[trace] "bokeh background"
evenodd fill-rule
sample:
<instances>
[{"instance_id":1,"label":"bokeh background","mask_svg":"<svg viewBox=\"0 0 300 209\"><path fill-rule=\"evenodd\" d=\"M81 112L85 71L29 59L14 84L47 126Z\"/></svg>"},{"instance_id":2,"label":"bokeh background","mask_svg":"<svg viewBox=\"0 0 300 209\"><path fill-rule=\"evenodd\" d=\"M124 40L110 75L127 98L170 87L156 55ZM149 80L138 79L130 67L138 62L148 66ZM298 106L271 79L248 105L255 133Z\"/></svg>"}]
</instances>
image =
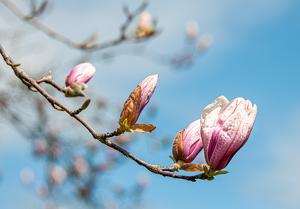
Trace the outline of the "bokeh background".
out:
<instances>
[{"instance_id":1,"label":"bokeh background","mask_svg":"<svg viewBox=\"0 0 300 209\"><path fill-rule=\"evenodd\" d=\"M177 133L199 117L203 108L220 95L224 95L230 100L239 97L247 98L258 107L257 118L250 138L246 144L236 155L226 169L230 173L219 177L212 181L198 181L194 183L176 179L166 178L150 173L144 168L129 160L124 161L124 165L111 171L105 178L112 179L128 187L135 181L138 175L147 175L149 185L143 196L143 208L246 208L300 208L299 152L300 140L298 132L300 127L299 63L300 47L300 2L296 0L248 0L244 1L232 0L227 1L215 0L208 1L198 0L189 0L179 1L166 0L162 1L149 1L147 9L158 21L157 25L161 33L145 42L137 44L125 44L107 49L106 53L116 53L112 59L102 59L102 52L87 53L67 46L51 38L20 20L0 3L0 20L1 32L10 27L21 28L31 32L25 38L16 43L17 49L12 50L5 42L1 43L16 62L21 62L24 69L29 66L35 68L51 61L59 61L57 68L51 69L53 77L57 83L63 85L65 77L74 65L69 60L90 56L90 62L98 69L95 77L90 81L88 90L115 104L122 104L134 88L147 76L159 73L159 83L149 104L158 106L157 115L149 122L157 126L156 134L173 138ZM99 40L105 41L118 36L120 26L124 20L122 5L127 4L132 10L140 5L141 1L103 1L55 0L51 5L53 9L40 19L50 27L74 40L83 40L94 31L99 31ZM0 208L42 208L42 200L34 195L34 188L24 187L20 181L20 170L25 167L31 167L35 173L35 181L40 181L44 178L43 161L36 160L32 154L31 145L8 124L2 121L0 143ZM192 19L199 23L199 35L209 33L213 38L213 45L203 54L197 55L189 66L179 67L160 61L158 53L168 56L178 56L189 47L193 48L192 44L187 42L185 31L185 23ZM138 157L148 162L165 166L171 166L171 146L156 152L149 149L149 135L140 137L131 144L129 150ZM40 49L29 48L41 53L19 57L16 51L25 49L27 44L38 42L47 44ZM15 1L25 12L28 7L28 1ZM77 107L62 96L59 101L66 102L73 110ZM94 127L98 132L103 133L114 130ZM109 115L117 124L119 113ZM3 61L0 65L13 76L10 68L5 66ZM53 110L58 122L62 113ZM139 52L141 46L143 51Z\"/></svg>"}]
</instances>

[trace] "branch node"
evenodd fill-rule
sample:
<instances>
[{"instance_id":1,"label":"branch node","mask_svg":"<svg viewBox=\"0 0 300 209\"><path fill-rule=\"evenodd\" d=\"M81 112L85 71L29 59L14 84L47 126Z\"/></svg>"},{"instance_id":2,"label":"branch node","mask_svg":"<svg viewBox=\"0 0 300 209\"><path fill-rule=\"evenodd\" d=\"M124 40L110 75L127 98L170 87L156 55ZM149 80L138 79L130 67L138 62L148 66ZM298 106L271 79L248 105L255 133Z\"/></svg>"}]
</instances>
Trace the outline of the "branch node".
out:
<instances>
[{"instance_id":1,"label":"branch node","mask_svg":"<svg viewBox=\"0 0 300 209\"><path fill-rule=\"evenodd\" d=\"M79 109L75 110L70 113L71 116L74 116L78 114L82 111L84 110L89 106L91 99L89 99L91 98L87 99Z\"/></svg>"}]
</instances>

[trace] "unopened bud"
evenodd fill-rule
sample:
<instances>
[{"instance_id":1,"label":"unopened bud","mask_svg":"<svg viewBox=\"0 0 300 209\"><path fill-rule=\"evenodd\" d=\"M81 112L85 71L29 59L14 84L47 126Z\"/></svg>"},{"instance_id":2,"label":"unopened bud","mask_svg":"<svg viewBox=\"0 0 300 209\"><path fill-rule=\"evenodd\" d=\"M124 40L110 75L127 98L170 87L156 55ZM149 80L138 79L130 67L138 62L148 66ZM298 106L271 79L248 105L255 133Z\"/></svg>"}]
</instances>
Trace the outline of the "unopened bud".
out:
<instances>
[{"instance_id":1,"label":"unopened bud","mask_svg":"<svg viewBox=\"0 0 300 209\"><path fill-rule=\"evenodd\" d=\"M198 46L199 50L203 50L203 51L208 49L213 43L213 39L212 35L208 34L203 34L200 38L198 42Z\"/></svg>"},{"instance_id":2,"label":"unopened bud","mask_svg":"<svg viewBox=\"0 0 300 209\"><path fill-rule=\"evenodd\" d=\"M184 130L180 131L175 138L173 144L173 150L172 150L175 161L177 162L181 160L186 163L191 163L198 154L202 149L203 147L202 140L200 134L200 120L197 120L192 123Z\"/></svg>"},{"instance_id":3,"label":"unopened bud","mask_svg":"<svg viewBox=\"0 0 300 209\"><path fill-rule=\"evenodd\" d=\"M152 18L150 13L146 11L145 11L141 13L139 20L138 28L137 32L138 36L142 37L150 35L153 31L153 27L154 29Z\"/></svg>"},{"instance_id":4,"label":"unopened bud","mask_svg":"<svg viewBox=\"0 0 300 209\"><path fill-rule=\"evenodd\" d=\"M66 77L66 86L69 86L73 83L87 83L94 75L96 71L95 67L90 63L86 62L84 63L82 63L74 67L70 73L69 76Z\"/></svg>"},{"instance_id":5,"label":"unopened bud","mask_svg":"<svg viewBox=\"0 0 300 209\"><path fill-rule=\"evenodd\" d=\"M152 96L157 85L158 78L159 74L157 74L148 77L141 82L134 90L124 104L124 106L120 116L119 123L121 127L122 131L125 127L126 130L123 131L127 131L129 130L133 132L148 133L152 132L156 127L150 124L136 124L140 114L144 108L148 103L151 97ZM126 124L123 124L125 120Z\"/></svg>"},{"instance_id":6,"label":"unopened bud","mask_svg":"<svg viewBox=\"0 0 300 209\"><path fill-rule=\"evenodd\" d=\"M67 173L65 169L62 166L56 165L50 167L49 172L50 179L53 184L61 184L65 181L67 177Z\"/></svg>"},{"instance_id":7,"label":"unopened bud","mask_svg":"<svg viewBox=\"0 0 300 209\"><path fill-rule=\"evenodd\" d=\"M90 98L86 100L83 104L80 109L83 110L84 110L89 106L91 99Z\"/></svg>"},{"instance_id":8,"label":"unopened bud","mask_svg":"<svg viewBox=\"0 0 300 209\"><path fill-rule=\"evenodd\" d=\"M199 27L198 23L194 20L191 20L187 22L185 26L186 34L188 38L192 40L196 38L198 35L199 31Z\"/></svg>"}]
</instances>

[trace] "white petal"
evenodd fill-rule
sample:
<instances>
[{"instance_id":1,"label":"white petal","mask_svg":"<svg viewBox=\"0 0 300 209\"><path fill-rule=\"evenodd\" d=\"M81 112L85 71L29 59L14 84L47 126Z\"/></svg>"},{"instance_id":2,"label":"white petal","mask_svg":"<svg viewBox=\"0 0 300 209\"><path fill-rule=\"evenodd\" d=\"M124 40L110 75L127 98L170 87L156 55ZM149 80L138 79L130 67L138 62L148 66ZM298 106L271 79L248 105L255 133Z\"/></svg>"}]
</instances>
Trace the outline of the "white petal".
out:
<instances>
[{"instance_id":1,"label":"white petal","mask_svg":"<svg viewBox=\"0 0 300 209\"><path fill-rule=\"evenodd\" d=\"M221 124L225 122L233 113L238 112L244 110L245 110L245 100L242 98L236 98L230 102L221 110L220 115L220 119L219 119Z\"/></svg>"},{"instance_id":2,"label":"white petal","mask_svg":"<svg viewBox=\"0 0 300 209\"><path fill-rule=\"evenodd\" d=\"M201 123L203 123L207 116L209 114L215 109L221 107L221 109L230 102L228 100L226 97L222 96L221 96L217 98L213 103L208 105L209 106L206 106L202 112L201 117Z\"/></svg>"}]
</instances>

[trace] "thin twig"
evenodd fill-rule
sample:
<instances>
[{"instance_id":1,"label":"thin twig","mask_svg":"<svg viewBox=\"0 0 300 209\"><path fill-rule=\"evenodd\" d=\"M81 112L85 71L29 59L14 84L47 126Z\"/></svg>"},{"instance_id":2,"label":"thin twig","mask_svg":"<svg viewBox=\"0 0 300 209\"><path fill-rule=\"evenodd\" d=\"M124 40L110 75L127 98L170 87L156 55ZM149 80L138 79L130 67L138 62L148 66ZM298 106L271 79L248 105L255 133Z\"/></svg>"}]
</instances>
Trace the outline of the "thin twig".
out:
<instances>
[{"instance_id":1,"label":"thin twig","mask_svg":"<svg viewBox=\"0 0 300 209\"><path fill-rule=\"evenodd\" d=\"M43 79L36 80L36 83L39 84L43 82L44 82L51 85L55 88L61 92L65 93L65 92L64 88L59 87L56 83L55 85L55 83L51 75L50 76L51 72L50 70L47 76L42 78Z\"/></svg>"},{"instance_id":2,"label":"thin twig","mask_svg":"<svg viewBox=\"0 0 300 209\"><path fill-rule=\"evenodd\" d=\"M43 95L50 104L56 109L61 109L68 113L72 117L82 124L92 135L96 139L102 143L116 150L125 156L131 159L140 165L148 169L151 173L159 174L165 177L177 178L195 182L197 178L198 179L207 179L207 176L204 174L200 174L192 176L188 176L178 175L171 173L164 172L162 168L158 165L148 163L138 158L119 146L110 141L109 138L115 136L122 134L122 131L118 130L111 133L101 134L97 132L83 119L66 106L56 100L45 91L35 80L28 76L26 72L22 68L14 66L15 62L12 59L6 52L0 44L0 52L3 58L7 65L11 66L16 76L27 86L35 88L39 93Z\"/></svg>"},{"instance_id":3,"label":"thin twig","mask_svg":"<svg viewBox=\"0 0 300 209\"><path fill-rule=\"evenodd\" d=\"M27 15L21 10L13 3L9 0L0 0L1 4L2 3L16 15L20 18L44 33L65 44L71 47L85 50L90 51L94 51L103 49L112 46L117 45L123 42L137 42L145 40L158 33L154 30L153 33L148 35L144 37L136 37L126 36L126 30L129 26L133 19L143 11L147 5L145 2L138 8L132 12L127 14L127 18L124 24L121 26L119 38L109 41L102 43L96 44L94 43L95 37L92 35L88 40L81 43L76 42L61 34L57 32L45 25L34 17L37 15L34 11L31 14ZM39 15L45 9L47 1L44 1L38 12Z\"/></svg>"}]
</instances>

